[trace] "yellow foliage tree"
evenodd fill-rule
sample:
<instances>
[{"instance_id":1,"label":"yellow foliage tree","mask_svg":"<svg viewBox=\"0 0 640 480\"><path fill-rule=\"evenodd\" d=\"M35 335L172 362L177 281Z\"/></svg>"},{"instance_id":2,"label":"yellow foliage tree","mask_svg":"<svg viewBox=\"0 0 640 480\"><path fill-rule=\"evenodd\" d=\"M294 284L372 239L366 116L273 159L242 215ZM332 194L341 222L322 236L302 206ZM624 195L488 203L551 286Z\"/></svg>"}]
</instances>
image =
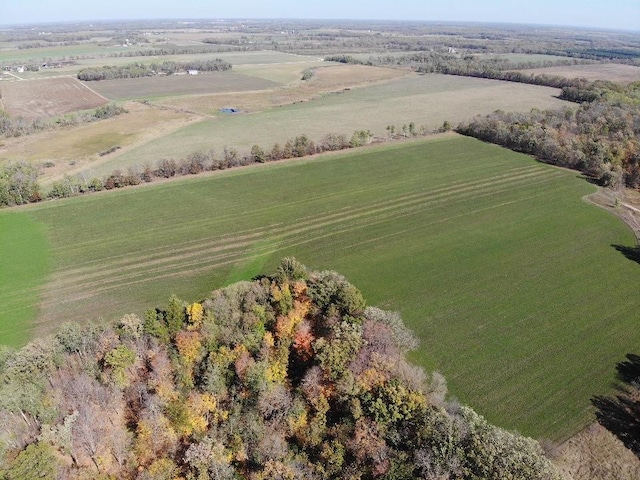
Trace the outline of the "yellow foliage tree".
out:
<instances>
[{"instance_id":1,"label":"yellow foliage tree","mask_svg":"<svg viewBox=\"0 0 640 480\"><path fill-rule=\"evenodd\" d=\"M189 330L196 330L201 327L204 316L204 310L202 304L195 302L187 306L187 312L188 320L189 324L187 328Z\"/></svg>"},{"instance_id":2,"label":"yellow foliage tree","mask_svg":"<svg viewBox=\"0 0 640 480\"><path fill-rule=\"evenodd\" d=\"M183 362L187 365L192 366L200 357L202 349L202 337L200 333L195 331L181 331L177 333L175 340L176 346Z\"/></svg>"}]
</instances>

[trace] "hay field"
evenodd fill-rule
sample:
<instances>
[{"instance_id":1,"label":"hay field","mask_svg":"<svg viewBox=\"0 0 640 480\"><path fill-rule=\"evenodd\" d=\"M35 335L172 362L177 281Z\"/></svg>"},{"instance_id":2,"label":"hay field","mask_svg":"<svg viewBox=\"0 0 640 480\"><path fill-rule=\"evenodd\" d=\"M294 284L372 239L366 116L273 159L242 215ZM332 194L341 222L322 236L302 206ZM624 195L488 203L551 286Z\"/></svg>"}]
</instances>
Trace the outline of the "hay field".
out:
<instances>
[{"instance_id":1,"label":"hay field","mask_svg":"<svg viewBox=\"0 0 640 480\"><path fill-rule=\"evenodd\" d=\"M23 81L13 81L0 84L0 88L6 112L12 116L21 116L27 119L43 118L56 116L76 111L98 107L109 101L93 91L74 78L65 77Z\"/></svg>"},{"instance_id":2,"label":"hay field","mask_svg":"<svg viewBox=\"0 0 640 480\"><path fill-rule=\"evenodd\" d=\"M124 79L120 79L86 82L81 83L93 89L101 95L112 100L150 99L157 97L211 93L240 92L273 88L280 85L271 81L230 72L213 72L194 75L171 75Z\"/></svg>"},{"instance_id":3,"label":"hay field","mask_svg":"<svg viewBox=\"0 0 640 480\"><path fill-rule=\"evenodd\" d=\"M522 70L523 73L529 73L555 75L567 78L584 78L591 81L600 80L607 80L618 83L630 83L640 81L640 67L628 65L609 63L603 64L594 64L557 67L542 68Z\"/></svg>"},{"instance_id":4,"label":"hay field","mask_svg":"<svg viewBox=\"0 0 640 480\"><path fill-rule=\"evenodd\" d=\"M350 134L357 129L371 130L374 135L387 137L386 125L394 124L399 132L403 124L414 122L417 128L424 124L429 131L438 128L446 119L454 124L476 114L486 114L498 109L509 111L527 111L534 107L542 109L558 107L567 104L555 97L560 90L551 88L482 79L432 74L428 75L412 74L383 83L336 93L329 93L309 101L275 107L254 113L234 115L218 115L176 131L158 142L138 147L113 158L112 162L90 174L105 174L114 169L170 157L181 158L196 150L205 151L212 149L221 152L226 145L247 153L254 143L270 149L275 142L282 144L296 135L305 134L316 142L328 133Z\"/></svg>"},{"instance_id":5,"label":"hay field","mask_svg":"<svg viewBox=\"0 0 640 480\"><path fill-rule=\"evenodd\" d=\"M34 327L38 333L51 332L62 321L112 320L127 312L139 312L163 302L173 292L191 301L230 281L272 270L282 256L294 255L313 269L336 269L362 289L370 304L400 310L409 326L421 337L421 347L412 359L447 376L451 393L496 423L534 437L565 438L592 421L589 397L610 392L614 364L640 342L637 320L638 265L622 256L612 245L634 245L634 235L616 218L581 199L595 188L570 172L538 163L526 156L454 134L404 146L387 146L299 161L232 170L205 177L31 206L23 210L45 228L51 247L52 274L47 278Z\"/></svg>"}]
</instances>

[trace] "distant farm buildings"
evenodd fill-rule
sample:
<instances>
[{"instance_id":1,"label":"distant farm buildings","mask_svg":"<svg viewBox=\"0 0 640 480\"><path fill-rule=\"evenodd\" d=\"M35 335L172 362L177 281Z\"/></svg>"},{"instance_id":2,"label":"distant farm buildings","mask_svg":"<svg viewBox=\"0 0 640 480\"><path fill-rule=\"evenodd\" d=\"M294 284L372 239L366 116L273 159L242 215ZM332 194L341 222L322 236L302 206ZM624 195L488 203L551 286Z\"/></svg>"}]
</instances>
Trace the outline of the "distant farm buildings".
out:
<instances>
[{"instance_id":1,"label":"distant farm buildings","mask_svg":"<svg viewBox=\"0 0 640 480\"><path fill-rule=\"evenodd\" d=\"M197 70L188 70L187 74L188 73L190 75L198 75L199 71Z\"/></svg>"}]
</instances>

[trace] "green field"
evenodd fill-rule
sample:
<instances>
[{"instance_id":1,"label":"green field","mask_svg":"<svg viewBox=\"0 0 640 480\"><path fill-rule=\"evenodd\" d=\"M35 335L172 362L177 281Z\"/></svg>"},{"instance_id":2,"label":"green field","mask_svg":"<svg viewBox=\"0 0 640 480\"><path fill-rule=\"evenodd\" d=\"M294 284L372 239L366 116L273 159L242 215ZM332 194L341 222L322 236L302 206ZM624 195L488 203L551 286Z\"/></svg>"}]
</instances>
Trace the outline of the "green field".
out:
<instances>
[{"instance_id":1,"label":"green field","mask_svg":"<svg viewBox=\"0 0 640 480\"><path fill-rule=\"evenodd\" d=\"M46 236L44 224L36 221L28 214L13 212L7 213L3 212L0 216L0 283L0 343L16 346L26 343L33 335L32 321L37 315L37 306L41 287L45 280L48 272L50 251Z\"/></svg>"},{"instance_id":2,"label":"green field","mask_svg":"<svg viewBox=\"0 0 640 480\"><path fill-rule=\"evenodd\" d=\"M417 129L423 124L430 130L437 129L446 119L454 124L476 114L489 113L497 109L508 111L527 111L533 108L556 108L568 103L555 98L559 91L552 88L465 77L430 74L405 77L369 87L357 88L337 94L328 94L314 100L269 109L259 112L236 115L222 115L187 126L157 141L134 148L97 168L85 171L88 176L106 175L117 169L148 162L152 165L164 157L181 158L194 151L208 151L213 148L219 155L225 146L236 148L242 153L248 153L252 145L257 144L269 150L276 141L282 144L294 136L305 134L316 142L329 132L350 135L357 129L371 130L374 135L387 136L386 125L394 124L399 133L403 124L414 122Z\"/></svg>"},{"instance_id":3,"label":"green field","mask_svg":"<svg viewBox=\"0 0 640 480\"><path fill-rule=\"evenodd\" d=\"M536 437L565 438L593 420L589 397L610 392L615 363L640 343L637 325L637 289L640 267L620 254L613 246L635 244L632 232L616 218L581 199L595 188L573 173L540 164L526 156L468 138L450 135L410 144L371 148L363 151L227 171L210 176L41 204L23 210L45 227L51 246L52 274L48 277L34 325L38 333L52 331L63 321L113 320L122 314L163 304L172 292L192 301L233 280L273 270L282 256L293 255L313 269L337 269L362 290L370 304L399 311L421 339L421 349L412 358L429 369L438 369L447 377L452 394L497 424ZM13 289L10 277L4 276L1 292ZM30 233L15 232L15 242Z\"/></svg>"}]
</instances>

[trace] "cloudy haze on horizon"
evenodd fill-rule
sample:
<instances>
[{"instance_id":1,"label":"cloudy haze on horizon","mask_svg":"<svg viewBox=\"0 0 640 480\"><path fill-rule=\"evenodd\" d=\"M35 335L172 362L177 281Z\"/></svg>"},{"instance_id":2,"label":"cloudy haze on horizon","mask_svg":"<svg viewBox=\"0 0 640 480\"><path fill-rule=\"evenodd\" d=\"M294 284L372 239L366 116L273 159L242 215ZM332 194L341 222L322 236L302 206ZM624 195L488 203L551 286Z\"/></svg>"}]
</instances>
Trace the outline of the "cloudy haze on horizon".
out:
<instances>
[{"instance_id":1,"label":"cloudy haze on horizon","mask_svg":"<svg viewBox=\"0 0 640 480\"><path fill-rule=\"evenodd\" d=\"M611 0L607 2L588 0L540 0L536 2L526 2L498 0L460 0L454 3L417 0L350 2L331 0L320 2L302 2L291 0L266 1L262 0L238 0L234 2L223 2L196 0L182 0L178 2L166 0L113 0L101 3L95 2L79 3L75 0L23 0L19 2L7 0L0 13L0 25L73 21L140 19L251 18L340 19L488 22L571 26L640 31L640 0Z\"/></svg>"}]
</instances>

